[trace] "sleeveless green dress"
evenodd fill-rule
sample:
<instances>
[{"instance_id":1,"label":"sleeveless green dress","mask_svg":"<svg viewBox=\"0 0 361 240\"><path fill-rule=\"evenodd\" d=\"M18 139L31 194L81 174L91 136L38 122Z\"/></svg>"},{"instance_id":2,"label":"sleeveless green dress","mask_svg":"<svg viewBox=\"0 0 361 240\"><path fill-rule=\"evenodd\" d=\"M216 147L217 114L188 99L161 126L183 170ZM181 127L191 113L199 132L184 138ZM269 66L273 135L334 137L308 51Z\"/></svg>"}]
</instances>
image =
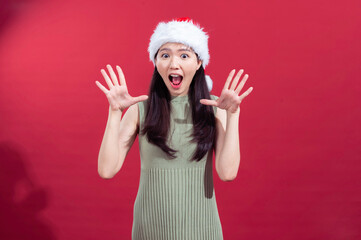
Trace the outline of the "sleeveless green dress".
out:
<instances>
[{"instance_id":1,"label":"sleeveless green dress","mask_svg":"<svg viewBox=\"0 0 361 240\"><path fill-rule=\"evenodd\" d=\"M190 142L193 129L191 111L188 101L188 96L171 97L171 120L168 145L178 151L175 159L171 159L158 147L148 142L144 135L138 134L141 163L141 171L139 187L134 206L134 214L132 230L132 240L223 240L222 229L217 207L213 184L212 163L212 153L208 154L199 162L190 161L197 144ZM140 129L142 129L145 116L146 101L138 103L139 109ZM212 99L218 98L212 95Z\"/></svg>"}]
</instances>

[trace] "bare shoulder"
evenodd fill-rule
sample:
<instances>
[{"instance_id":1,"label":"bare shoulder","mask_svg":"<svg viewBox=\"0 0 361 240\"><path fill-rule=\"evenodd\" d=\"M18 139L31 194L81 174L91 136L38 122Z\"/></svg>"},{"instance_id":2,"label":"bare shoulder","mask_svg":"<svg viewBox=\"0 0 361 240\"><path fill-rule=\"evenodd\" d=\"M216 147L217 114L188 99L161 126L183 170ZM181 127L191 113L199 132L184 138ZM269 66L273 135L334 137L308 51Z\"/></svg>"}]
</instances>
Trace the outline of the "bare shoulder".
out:
<instances>
[{"instance_id":1,"label":"bare shoulder","mask_svg":"<svg viewBox=\"0 0 361 240\"><path fill-rule=\"evenodd\" d=\"M221 123L222 126L225 130L226 125L226 121L227 115L226 110L222 109L221 109L217 107L216 117L216 121Z\"/></svg>"},{"instance_id":2,"label":"bare shoulder","mask_svg":"<svg viewBox=\"0 0 361 240\"><path fill-rule=\"evenodd\" d=\"M123 127L132 129L133 131L137 129L138 129L139 123L139 109L138 104L134 104L128 108L122 119L121 124Z\"/></svg>"},{"instance_id":3,"label":"bare shoulder","mask_svg":"<svg viewBox=\"0 0 361 240\"><path fill-rule=\"evenodd\" d=\"M219 121L223 126L224 127L225 127L226 119L226 110L216 107L214 107L215 111L215 115L217 122ZM215 95L210 95L210 98L213 100L217 100L219 97Z\"/></svg>"}]
</instances>

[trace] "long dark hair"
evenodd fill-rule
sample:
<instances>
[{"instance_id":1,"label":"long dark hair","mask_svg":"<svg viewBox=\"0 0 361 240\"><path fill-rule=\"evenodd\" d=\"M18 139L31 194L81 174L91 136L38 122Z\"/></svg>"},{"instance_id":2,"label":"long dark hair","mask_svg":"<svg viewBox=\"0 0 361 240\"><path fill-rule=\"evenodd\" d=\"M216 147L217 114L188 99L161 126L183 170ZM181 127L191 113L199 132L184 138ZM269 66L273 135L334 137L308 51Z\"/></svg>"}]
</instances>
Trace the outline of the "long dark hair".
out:
<instances>
[{"instance_id":1,"label":"long dark hair","mask_svg":"<svg viewBox=\"0 0 361 240\"><path fill-rule=\"evenodd\" d=\"M191 108L193 125L192 142L197 142L197 147L193 155L192 160L200 161L214 146L216 134L215 121L215 117L213 107L204 105L200 103L200 99L210 99L210 96L205 78L205 74L202 64L195 74L189 88L188 95L189 103ZM147 103L144 124L141 134L146 135L148 141L158 146L171 158L176 158L176 150L169 147L166 143L170 126L170 102L171 96L165 84L156 67L155 67L151 82Z\"/></svg>"}]
</instances>

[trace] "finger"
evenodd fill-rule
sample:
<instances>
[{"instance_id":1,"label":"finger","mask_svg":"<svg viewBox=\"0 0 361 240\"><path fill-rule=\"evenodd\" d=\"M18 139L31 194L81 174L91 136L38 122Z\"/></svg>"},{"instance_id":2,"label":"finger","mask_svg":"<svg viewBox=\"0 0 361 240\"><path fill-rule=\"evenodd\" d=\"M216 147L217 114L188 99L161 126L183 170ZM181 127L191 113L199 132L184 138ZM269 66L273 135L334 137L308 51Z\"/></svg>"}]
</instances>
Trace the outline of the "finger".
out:
<instances>
[{"instance_id":1,"label":"finger","mask_svg":"<svg viewBox=\"0 0 361 240\"><path fill-rule=\"evenodd\" d=\"M112 66L111 68L111 64L110 66L108 63L107 68L110 74L112 80L115 86L119 86L119 84L116 76L114 72Z\"/></svg>"},{"instance_id":2,"label":"finger","mask_svg":"<svg viewBox=\"0 0 361 240\"><path fill-rule=\"evenodd\" d=\"M95 81L96 84L100 89L101 90L106 94L109 92L102 84L97 81Z\"/></svg>"},{"instance_id":3,"label":"finger","mask_svg":"<svg viewBox=\"0 0 361 240\"><path fill-rule=\"evenodd\" d=\"M240 97L241 101L242 100L252 92L253 88L254 87L251 87L247 89L248 90L244 92Z\"/></svg>"},{"instance_id":4,"label":"finger","mask_svg":"<svg viewBox=\"0 0 361 240\"><path fill-rule=\"evenodd\" d=\"M111 89L114 87L114 86L111 81L109 77L104 69L101 69L101 72L110 90Z\"/></svg>"},{"instance_id":5,"label":"finger","mask_svg":"<svg viewBox=\"0 0 361 240\"><path fill-rule=\"evenodd\" d=\"M122 70L118 65L117 68L116 66L118 72L120 83L122 86L126 86L125 78Z\"/></svg>"},{"instance_id":6,"label":"finger","mask_svg":"<svg viewBox=\"0 0 361 240\"><path fill-rule=\"evenodd\" d=\"M228 89L231 81L235 72L235 69L233 69L230 73L228 77L224 86L224 89Z\"/></svg>"},{"instance_id":7,"label":"finger","mask_svg":"<svg viewBox=\"0 0 361 240\"><path fill-rule=\"evenodd\" d=\"M148 96L146 95L140 95L142 96L135 97L132 99L136 102L135 103L149 99L148 98Z\"/></svg>"},{"instance_id":8,"label":"finger","mask_svg":"<svg viewBox=\"0 0 361 240\"><path fill-rule=\"evenodd\" d=\"M250 75L246 74L245 75L235 91L238 95L239 93L242 89L247 80L249 76Z\"/></svg>"},{"instance_id":9,"label":"finger","mask_svg":"<svg viewBox=\"0 0 361 240\"><path fill-rule=\"evenodd\" d=\"M218 103L214 100L205 99L201 99L200 102L201 104L206 105L213 106L217 107L218 105Z\"/></svg>"},{"instance_id":10,"label":"finger","mask_svg":"<svg viewBox=\"0 0 361 240\"><path fill-rule=\"evenodd\" d=\"M232 83L230 90L232 90L236 89L236 87L240 78L244 71L242 68L237 74Z\"/></svg>"}]
</instances>

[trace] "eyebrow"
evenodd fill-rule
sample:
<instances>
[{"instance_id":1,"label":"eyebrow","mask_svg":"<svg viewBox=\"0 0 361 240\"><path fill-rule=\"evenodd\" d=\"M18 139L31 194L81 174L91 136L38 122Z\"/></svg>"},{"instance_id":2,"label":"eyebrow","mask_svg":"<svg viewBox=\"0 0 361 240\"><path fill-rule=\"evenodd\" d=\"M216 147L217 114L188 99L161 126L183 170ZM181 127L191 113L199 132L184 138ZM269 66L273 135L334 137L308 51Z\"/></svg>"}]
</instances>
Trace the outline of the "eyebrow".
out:
<instances>
[{"instance_id":1,"label":"eyebrow","mask_svg":"<svg viewBox=\"0 0 361 240\"><path fill-rule=\"evenodd\" d=\"M192 52L190 49L180 49L176 50L179 52L181 51L185 51ZM159 52L167 50L170 51L172 50L168 48L164 48L159 51Z\"/></svg>"}]
</instances>

